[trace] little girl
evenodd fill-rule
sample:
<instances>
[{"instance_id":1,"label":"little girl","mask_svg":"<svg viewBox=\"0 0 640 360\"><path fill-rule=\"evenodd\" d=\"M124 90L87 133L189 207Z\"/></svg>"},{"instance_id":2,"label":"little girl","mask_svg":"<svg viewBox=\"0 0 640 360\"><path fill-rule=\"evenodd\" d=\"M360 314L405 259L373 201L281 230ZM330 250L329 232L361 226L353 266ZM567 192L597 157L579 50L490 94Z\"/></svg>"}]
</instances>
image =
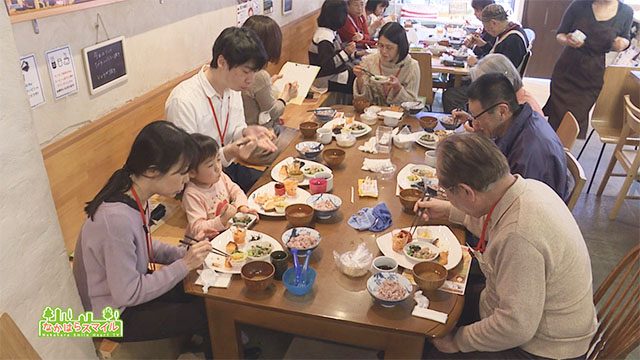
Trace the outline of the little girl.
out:
<instances>
[{"instance_id":1,"label":"little girl","mask_svg":"<svg viewBox=\"0 0 640 360\"><path fill-rule=\"evenodd\" d=\"M198 144L198 153L192 169L189 173L190 180L185 189L182 199L183 206L186 212L188 223L187 234L199 239L206 237L210 238L227 229L229 220L235 216L237 212L257 214L255 210L250 209L247 205L247 198L241 188L222 172L221 162L218 153L219 147L216 141L211 137L197 133L190 136Z\"/></svg>"}]
</instances>

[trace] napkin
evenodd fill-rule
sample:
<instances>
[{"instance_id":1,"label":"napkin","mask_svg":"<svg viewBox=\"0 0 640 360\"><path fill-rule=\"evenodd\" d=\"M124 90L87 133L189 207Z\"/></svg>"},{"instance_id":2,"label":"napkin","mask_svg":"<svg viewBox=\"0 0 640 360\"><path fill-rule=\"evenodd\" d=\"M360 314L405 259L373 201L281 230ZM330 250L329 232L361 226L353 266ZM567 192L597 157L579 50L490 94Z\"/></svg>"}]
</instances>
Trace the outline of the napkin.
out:
<instances>
[{"instance_id":1,"label":"napkin","mask_svg":"<svg viewBox=\"0 0 640 360\"><path fill-rule=\"evenodd\" d=\"M358 147L358 149L362 151L367 153L376 154L378 153L377 148L377 141L375 137L371 137L371 138L367 140L364 144Z\"/></svg>"},{"instance_id":2,"label":"napkin","mask_svg":"<svg viewBox=\"0 0 640 360\"><path fill-rule=\"evenodd\" d=\"M385 203L381 203L373 208L363 208L349 218L348 223L350 226L357 230L369 230L375 232L380 232L390 227L392 222L391 215Z\"/></svg>"},{"instance_id":3,"label":"napkin","mask_svg":"<svg viewBox=\"0 0 640 360\"><path fill-rule=\"evenodd\" d=\"M200 275L194 284L203 286L203 293L208 293L209 287L226 288L229 286L231 280L232 274L219 273L205 265L204 270L197 270L197 273Z\"/></svg>"},{"instance_id":4,"label":"napkin","mask_svg":"<svg viewBox=\"0 0 640 360\"><path fill-rule=\"evenodd\" d=\"M365 158L363 162L363 164L361 168L362 170L366 170L374 172L380 172L382 168L383 169L388 168L393 166L390 159L373 159Z\"/></svg>"},{"instance_id":5,"label":"napkin","mask_svg":"<svg viewBox=\"0 0 640 360\"><path fill-rule=\"evenodd\" d=\"M422 291L417 291L414 295L414 299L417 304L412 311L412 315L415 316L424 318L438 322L444 324L447 322L448 314L441 312L433 310L428 309L429 301L422 293Z\"/></svg>"}]
</instances>

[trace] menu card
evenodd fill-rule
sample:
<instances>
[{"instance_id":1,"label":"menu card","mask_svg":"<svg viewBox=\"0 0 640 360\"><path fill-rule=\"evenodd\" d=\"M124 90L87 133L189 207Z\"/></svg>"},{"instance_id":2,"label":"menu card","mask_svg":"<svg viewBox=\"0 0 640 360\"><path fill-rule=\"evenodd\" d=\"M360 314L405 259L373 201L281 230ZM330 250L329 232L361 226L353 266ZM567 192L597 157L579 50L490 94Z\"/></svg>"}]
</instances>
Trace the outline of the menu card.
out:
<instances>
[{"instance_id":1,"label":"menu card","mask_svg":"<svg viewBox=\"0 0 640 360\"><path fill-rule=\"evenodd\" d=\"M470 270L472 258L467 246L461 246L462 250L462 260L456 267L448 271L448 277L445 282L438 290L458 295L465 295L466 286ZM406 268L403 274L413 285L417 285L413 278L413 272Z\"/></svg>"}]
</instances>

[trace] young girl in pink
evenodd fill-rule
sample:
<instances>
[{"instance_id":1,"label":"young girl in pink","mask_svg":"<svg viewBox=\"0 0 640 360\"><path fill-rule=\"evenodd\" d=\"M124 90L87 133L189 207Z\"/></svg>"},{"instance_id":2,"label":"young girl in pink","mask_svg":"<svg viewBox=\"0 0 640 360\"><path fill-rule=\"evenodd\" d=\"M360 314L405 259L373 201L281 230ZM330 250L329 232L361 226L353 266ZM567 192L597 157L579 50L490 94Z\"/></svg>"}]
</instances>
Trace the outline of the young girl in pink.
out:
<instances>
[{"instance_id":1,"label":"young girl in pink","mask_svg":"<svg viewBox=\"0 0 640 360\"><path fill-rule=\"evenodd\" d=\"M251 210L247 205L247 197L239 186L230 179L222 170L221 163L218 153L219 147L216 141L211 137L197 133L191 135L197 144L199 149L195 164L189 172L190 181L186 187L182 199L182 203L186 212L188 223L187 234L198 239L205 238L211 238L229 227L229 222L238 212L256 214L256 210Z\"/></svg>"}]
</instances>

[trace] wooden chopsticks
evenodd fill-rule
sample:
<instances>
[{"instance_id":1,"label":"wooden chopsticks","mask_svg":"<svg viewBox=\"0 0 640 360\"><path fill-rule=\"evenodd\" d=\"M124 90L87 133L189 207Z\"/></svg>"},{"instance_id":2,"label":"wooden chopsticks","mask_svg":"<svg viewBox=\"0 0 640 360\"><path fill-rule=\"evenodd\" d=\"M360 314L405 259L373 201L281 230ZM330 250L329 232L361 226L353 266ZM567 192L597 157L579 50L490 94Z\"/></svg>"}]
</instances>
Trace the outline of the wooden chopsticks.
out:
<instances>
[{"instance_id":1,"label":"wooden chopsticks","mask_svg":"<svg viewBox=\"0 0 640 360\"><path fill-rule=\"evenodd\" d=\"M419 220L424 212L423 210L418 210L414 216L411 226L409 231L412 235L413 236L419 224ZM430 201L431 199L431 195L428 195L427 186L425 185L424 189L423 194L420 200L421 201L425 200L425 196L426 197L426 201Z\"/></svg>"},{"instance_id":2,"label":"wooden chopsticks","mask_svg":"<svg viewBox=\"0 0 640 360\"><path fill-rule=\"evenodd\" d=\"M181 239L179 242L187 246L187 250L194 242L196 243L202 241L187 235L185 235L185 239ZM212 246L211 252L217 255L225 257L229 257L231 255L224 251L216 248ZM191 241L187 241L187 239L189 240Z\"/></svg>"}]
</instances>

